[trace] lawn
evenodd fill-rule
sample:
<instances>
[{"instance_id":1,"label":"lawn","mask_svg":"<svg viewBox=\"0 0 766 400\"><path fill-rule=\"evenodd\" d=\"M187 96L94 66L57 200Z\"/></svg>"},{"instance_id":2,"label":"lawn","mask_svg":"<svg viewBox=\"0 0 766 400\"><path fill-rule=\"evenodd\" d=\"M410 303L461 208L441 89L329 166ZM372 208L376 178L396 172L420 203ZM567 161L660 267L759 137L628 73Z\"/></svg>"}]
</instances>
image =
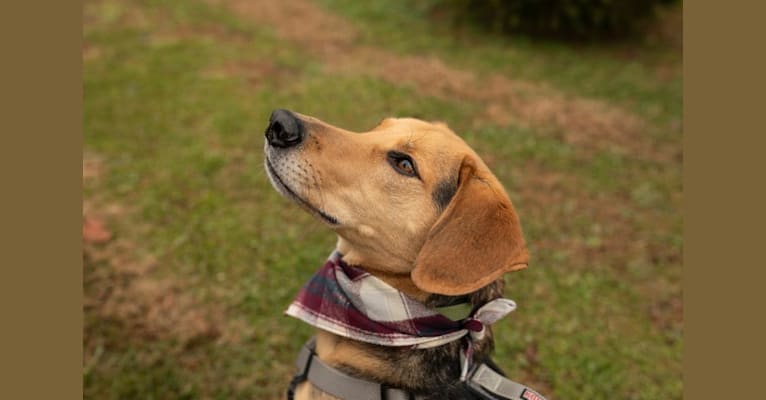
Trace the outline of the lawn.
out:
<instances>
[{"instance_id":1,"label":"lawn","mask_svg":"<svg viewBox=\"0 0 766 400\"><path fill-rule=\"evenodd\" d=\"M551 399L680 399L683 310L681 301L682 229L682 84L680 48L660 41L604 46L554 44L494 36L452 26L431 11L434 0L405 1L297 0L281 2L260 0L89 0L84 5L83 50L84 111L83 208L84 222L84 391L88 399L280 399L292 372L292 360L312 329L282 314L294 295L334 247L334 234L281 197L270 186L263 170L263 131L272 108L288 108L352 130L364 131L386 116L410 116L446 122L476 149L504 184L520 214L532 257L530 269L508 276L506 294L520 305L517 311L496 325L497 360L510 376L534 387Z\"/></svg>"}]
</instances>

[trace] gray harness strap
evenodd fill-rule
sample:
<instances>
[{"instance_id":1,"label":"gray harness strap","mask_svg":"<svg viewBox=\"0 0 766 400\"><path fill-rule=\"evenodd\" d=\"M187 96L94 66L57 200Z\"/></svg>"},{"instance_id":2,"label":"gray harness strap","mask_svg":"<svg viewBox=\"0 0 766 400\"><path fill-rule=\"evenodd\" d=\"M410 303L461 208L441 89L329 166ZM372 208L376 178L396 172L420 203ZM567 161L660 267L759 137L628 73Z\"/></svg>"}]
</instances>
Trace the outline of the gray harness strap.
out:
<instances>
[{"instance_id":1,"label":"gray harness strap","mask_svg":"<svg viewBox=\"0 0 766 400\"><path fill-rule=\"evenodd\" d=\"M302 348L296 362L298 373L319 389L331 395L342 399L365 400L415 400L423 398L400 389L390 388L380 384L351 376L324 363L314 352L314 339L312 338Z\"/></svg>"},{"instance_id":2,"label":"gray harness strap","mask_svg":"<svg viewBox=\"0 0 766 400\"><path fill-rule=\"evenodd\" d=\"M321 390L331 395L342 399L355 400L417 400L425 398L400 389L392 388L370 381L351 376L324 363L314 352L315 342L312 337L302 348L296 361L297 373L289 392L289 396L294 394L295 386L306 379ZM533 390L525 386L507 379L484 364L480 364L471 370L466 384L476 393L488 399L533 400L545 400L545 398Z\"/></svg>"},{"instance_id":3,"label":"gray harness strap","mask_svg":"<svg viewBox=\"0 0 766 400\"><path fill-rule=\"evenodd\" d=\"M506 399L515 400L545 400L545 398L533 390L523 385L513 381L503 376L490 368L485 364L479 364L469 376L467 381L469 386L473 390L485 395L487 394L482 392L487 392Z\"/></svg>"}]
</instances>

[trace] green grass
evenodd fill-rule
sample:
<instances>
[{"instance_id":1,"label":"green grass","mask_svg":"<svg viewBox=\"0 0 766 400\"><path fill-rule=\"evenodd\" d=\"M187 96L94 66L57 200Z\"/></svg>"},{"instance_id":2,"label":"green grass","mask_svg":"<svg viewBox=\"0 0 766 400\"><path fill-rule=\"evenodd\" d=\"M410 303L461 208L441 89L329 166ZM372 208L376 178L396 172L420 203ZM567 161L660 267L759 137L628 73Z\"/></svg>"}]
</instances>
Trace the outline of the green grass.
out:
<instances>
[{"instance_id":1,"label":"green grass","mask_svg":"<svg viewBox=\"0 0 766 400\"><path fill-rule=\"evenodd\" d=\"M136 277L118 273L120 264L150 254L157 266L141 279L174 281L194 309L216 321L220 333L211 339L188 342L174 334L141 335L135 328L137 321L92 306L85 309L84 397L93 399L280 398L291 373L293 357L312 329L281 314L299 288L332 249L335 239L329 230L280 197L269 185L262 168L263 129L272 108L289 108L353 130L365 130L387 115L411 115L447 122L486 159L507 188L520 213L533 257L532 267L508 278L507 292L521 307L497 326L497 359L511 376L538 386L553 399L648 399L681 397L681 315L671 304L681 296L681 164L677 159L644 159L622 151L585 152L542 127L469 123L483 106L466 100L436 98L420 94L415 88L353 72L334 72L298 44L280 40L272 27L197 1L99 1L86 3L84 41L96 51L83 62L85 155L101 159L103 174L84 183L85 200L98 211L116 203L126 211L104 217L115 238L88 251L114 252L115 243L131 243L127 256L85 259L85 298L111 287L129 287ZM675 51L637 46L627 61L615 49L579 48L486 36L465 29L454 35L443 22L426 19L429 2L377 1L320 0L323 9L348 20L360 32L357 45L380 47L395 55L429 54L454 67L481 74L495 73L552 87L568 96L596 99L621 107L647 121L647 140L664 149L680 149L681 85L679 71L669 81L655 73L660 63L680 71L680 56ZM537 187L536 172L561 177L554 194Z\"/></svg>"}]
</instances>

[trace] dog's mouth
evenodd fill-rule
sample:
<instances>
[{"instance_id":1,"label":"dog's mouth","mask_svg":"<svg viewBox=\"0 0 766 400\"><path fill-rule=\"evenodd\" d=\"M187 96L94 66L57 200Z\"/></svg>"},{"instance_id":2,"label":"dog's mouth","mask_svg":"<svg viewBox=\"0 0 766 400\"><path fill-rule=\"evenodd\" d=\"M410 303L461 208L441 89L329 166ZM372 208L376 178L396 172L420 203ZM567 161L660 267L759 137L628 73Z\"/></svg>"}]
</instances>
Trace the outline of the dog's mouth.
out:
<instances>
[{"instance_id":1,"label":"dog's mouth","mask_svg":"<svg viewBox=\"0 0 766 400\"><path fill-rule=\"evenodd\" d=\"M286 196L311 213L318 216L324 221L332 225L338 225L338 220L334 217L328 214L311 204L306 200L297 195L294 190L287 185L277 173L268 156L265 159L267 170L272 182L277 186L278 191Z\"/></svg>"}]
</instances>

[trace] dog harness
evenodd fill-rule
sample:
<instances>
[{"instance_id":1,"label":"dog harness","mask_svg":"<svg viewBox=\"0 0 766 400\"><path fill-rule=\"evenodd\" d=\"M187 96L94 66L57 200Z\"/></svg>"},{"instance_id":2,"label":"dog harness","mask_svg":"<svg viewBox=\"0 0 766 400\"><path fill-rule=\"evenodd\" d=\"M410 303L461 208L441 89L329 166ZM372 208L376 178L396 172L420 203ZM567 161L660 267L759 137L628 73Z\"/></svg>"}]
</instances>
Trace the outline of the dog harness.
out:
<instances>
[{"instance_id":1,"label":"dog harness","mask_svg":"<svg viewBox=\"0 0 766 400\"><path fill-rule=\"evenodd\" d=\"M472 342L483 339L486 327L516 309L516 303L503 297L490 301L472 312L468 303L439 308L431 308L413 299L365 271L344 263L341 254L335 250L320 270L306 283L285 313L315 327L347 338L383 346L409 347L415 349L435 347L463 338L465 345L461 355L461 380L474 392L489 399L536 400L544 398L529 388L509 380L485 364L473 365ZM322 362L314 351L314 343L311 339L303 348L296 363L298 372L291 383L287 397L291 399L297 384L307 379L324 391L340 398L352 400L363 399L415 399L419 398L405 391L350 376Z\"/></svg>"},{"instance_id":2,"label":"dog harness","mask_svg":"<svg viewBox=\"0 0 766 400\"><path fill-rule=\"evenodd\" d=\"M353 400L422 400L428 396L422 395L416 395L407 391L349 375L324 363L315 353L315 343L313 337L302 348L296 361L297 372L290 384L287 394L288 400L294 400L295 391L298 384L307 380L322 391L340 399ZM546 400L539 393L519 383L510 380L483 362L471 368L464 383L472 392L481 398L491 400Z\"/></svg>"}]
</instances>

